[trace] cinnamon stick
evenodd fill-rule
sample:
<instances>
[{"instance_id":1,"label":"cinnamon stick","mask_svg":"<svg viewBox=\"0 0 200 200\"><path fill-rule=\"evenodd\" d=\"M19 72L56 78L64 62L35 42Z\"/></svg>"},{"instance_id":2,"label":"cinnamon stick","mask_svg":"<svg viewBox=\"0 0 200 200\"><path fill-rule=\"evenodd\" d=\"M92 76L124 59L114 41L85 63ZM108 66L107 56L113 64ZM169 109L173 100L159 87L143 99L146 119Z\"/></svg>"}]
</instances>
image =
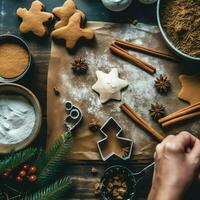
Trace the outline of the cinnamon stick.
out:
<instances>
[{"instance_id":1,"label":"cinnamon stick","mask_svg":"<svg viewBox=\"0 0 200 200\"><path fill-rule=\"evenodd\" d=\"M165 117L160 119L159 122L159 123L163 123L167 121L171 120L175 118L183 116L187 114L192 113L198 110L200 110L200 102L197 103L192 105L179 110Z\"/></svg>"},{"instance_id":2,"label":"cinnamon stick","mask_svg":"<svg viewBox=\"0 0 200 200\"><path fill-rule=\"evenodd\" d=\"M171 54L164 52L151 48L149 48L142 46L132 43L118 39L115 42L115 44L130 48L141 52L144 53L146 53L153 56L157 56L158 57L167 59L177 62L179 61L179 59Z\"/></svg>"},{"instance_id":3,"label":"cinnamon stick","mask_svg":"<svg viewBox=\"0 0 200 200\"><path fill-rule=\"evenodd\" d=\"M134 121L140 125L146 130L150 133L160 142L164 139L164 136L153 128L143 119L135 112L132 109L132 108L125 103L123 103L120 107L122 111L123 111Z\"/></svg>"},{"instance_id":4,"label":"cinnamon stick","mask_svg":"<svg viewBox=\"0 0 200 200\"><path fill-rule=\"evenodd\" d=\"M190 119L200 116L200 112L196 112L188 114L172 119L161 124L163 128L164 127L169 126L176 123Z\"/></svg>"},{"instance_id":5,"label":"cinnamon stick","mask_svg":"<svg viewBox=\"0 0 200 200\"><path fill-rule=\"evenodd\" d=\"M200 102L196 102L198 103L192 104L189 106L183 108L175 112L181 112L189 109L198 105L200 105Z\"/></svg>"},{"instance_id":6,"label":"cinnamon stick","mask_svg":"<svg viewBox=\"0 0 200 200\"><path fill-rule=\"evenodd\" d=\"M135 56L130 54L125 50L114 44L113 43L110 47L110 50L119 56L125 59L139 67L145 71L150 74L154 74L156 71L156 69L147 63L144 62L139 59Z\"/></svg>"}]
</instances>

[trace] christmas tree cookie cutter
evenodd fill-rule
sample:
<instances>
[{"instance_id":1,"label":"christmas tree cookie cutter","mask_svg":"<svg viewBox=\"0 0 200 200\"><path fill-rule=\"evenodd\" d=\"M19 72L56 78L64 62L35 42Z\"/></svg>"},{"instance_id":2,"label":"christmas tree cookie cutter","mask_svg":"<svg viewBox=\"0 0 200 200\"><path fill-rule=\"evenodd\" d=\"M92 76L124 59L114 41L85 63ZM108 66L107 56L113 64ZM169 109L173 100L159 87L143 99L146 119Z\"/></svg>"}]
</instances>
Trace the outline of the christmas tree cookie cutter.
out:
<instances>
[{"instance_id":1,"label":"christmas tree cookie cutter","mask_svg":"<svg viewBox=\"0 0 200 200\"><path fill-rule=\"evenodd\" d=\"M70 101L65 101L64 106L64 107L68 114L64 117L64 124L67 129L71 132L80 124L83 118L83 115L80 109L72 104Z\"/></svg>"},{"instance_id":2,"label":"christmas tree cookie cutter","mask_svg":"<svg viewBox=\"0 0 200 200\"><path fill-rule=\"evenodd\" d=\"M103 125L100 130L103 135L104 135L104 138L98 141L97 144L98 149L101 157L104 162L112 157L117 157L123 160L127 160L130 159L131 156L134 143L135 142L131 139L120 136L121 135L123 131L121 126L118 124L114 118L110 117ZM109 135L109 129L112 128L115 132L115 139L117 143L123 145L120 147L121 151L121 152L113 150L112 150L108 153L106 153L104 152L106 143L107 143L110 138ZM123 153L123 149L125 150ZM124 154L125 153L127 154Z\"/></svg>"}]
</instances>

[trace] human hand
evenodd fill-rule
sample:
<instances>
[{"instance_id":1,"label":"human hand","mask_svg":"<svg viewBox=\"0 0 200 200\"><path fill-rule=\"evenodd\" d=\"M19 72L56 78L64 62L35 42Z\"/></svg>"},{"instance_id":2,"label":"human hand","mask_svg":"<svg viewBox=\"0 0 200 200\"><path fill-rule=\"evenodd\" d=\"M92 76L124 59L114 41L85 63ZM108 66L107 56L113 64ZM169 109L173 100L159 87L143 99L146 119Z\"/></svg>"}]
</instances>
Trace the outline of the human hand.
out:
<instances>
[{"instance_id":1,"label":"human hand","mask_svg":"<svg viewBox=\"0 0 200 200\"><path fill-rule=\"evenodd\" d=\"M187 132L182 132L176 136L172 135L169 136L164 139L163 142L157 145L155 155L154 153L155 165L154 174L152 183L152 187L149 195L148 200L182 200L184 193L198 175L199 170L200 166L200 140Z\"/></svg>"}]
</instances>

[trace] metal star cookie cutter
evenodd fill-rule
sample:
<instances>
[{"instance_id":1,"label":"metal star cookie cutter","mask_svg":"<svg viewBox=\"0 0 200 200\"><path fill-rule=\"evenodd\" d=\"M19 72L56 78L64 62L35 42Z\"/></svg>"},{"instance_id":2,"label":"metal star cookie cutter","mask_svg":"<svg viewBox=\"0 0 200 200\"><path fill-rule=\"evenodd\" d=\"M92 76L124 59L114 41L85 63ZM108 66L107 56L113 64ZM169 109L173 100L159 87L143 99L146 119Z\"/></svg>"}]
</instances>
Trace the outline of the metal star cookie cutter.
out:
<instances>
[{"instance_id":1,"label":"metal star cookie cutter","mask_svg":"<svg viewBox=\"0 0 200 200\"><path fill-rule=\"evenodd\" d=\"M130 159L132 152L134 141L131 139L119 136L121 135L123 131L121 126L118 124L114 118L110 117L104 124L101 128L100 130L103 134L105 137L97 142L97 146L101 157L103 161L105 161L114 156L119 158L123 160L127 160ZM126 155L124 155L114 152L116 151L111 151L109 154L105 155L104 156L103 149L104 148L103 146L108 138L109 140L109 134L108 136L107 130L111 125L113 129L114 127L116 131L116 139L120 141L125 144L127 145L123 148L121 149L127 148L127 150Z\"/></svg>"},{"instance_id":2,"label":"metal star cookie cutter","mask_svg":"<svg viewBox=\"0 0 200 200\"><path fill-rule=\"evenodd\" d=\"M83 116L81 110L77 107L73 105L70 101L65 101L64 105L65 109L68 113L65 117L64 120L64 124L65 126L70 132L74 130L81 122L83 118Z\"/></svg>"}]
</instances>

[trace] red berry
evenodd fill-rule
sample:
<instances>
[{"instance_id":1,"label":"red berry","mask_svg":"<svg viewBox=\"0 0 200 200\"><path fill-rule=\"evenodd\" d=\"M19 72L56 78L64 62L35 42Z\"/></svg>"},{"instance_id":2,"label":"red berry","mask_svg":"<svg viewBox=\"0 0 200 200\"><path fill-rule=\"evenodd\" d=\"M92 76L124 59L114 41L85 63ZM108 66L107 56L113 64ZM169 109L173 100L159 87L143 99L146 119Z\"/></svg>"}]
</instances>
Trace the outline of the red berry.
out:
<instances>
[{"instance_id":1,"label":"red berry","mask_svg":"<svg viewBox=\"0 0 200 200\"><path fill-rule=\"evenodd\" d=\"M29 165L23 165L22 170L28 171L29 169Z\"/></svg>"},{"instance_id":2,"label":"red berry","mask_svg":"<svg viewBox=\"0 0 200 200\"><path fill-rule=\"evenodd\" d=\"M37 176L33 175L29 177L29 181L32 183L36 182L37 180Z\"/></svg>"},{"instance_id":3,"label":"red berry","mask_svg":"<svg viewBox=\"0 0 200 200\"><path fill-rule=\"evenodd\" d=\"M16 179L16 181L20 183L24 181L23 180L20 176L17 176Z\"/></svg>"},{"instance_id":4,"label":"red berry","mask_svg":"<svg viewBox=\"0 0 200 200\"><path fill-rule=\"evenodd\" d=\"M27 171L23 170L19 172L19 176L21 177L25 177L27 173L25 172Z\"/></svg>"},{"instance_id":5,"label":"red berry","mask_svg":"<svg viewBox=\"0 0 200 200\"><path fill-rule=\"evenodd\" d=\"M29 169L28 173L31 174L35 174L37 172L37 168L35 166L31 166Z\"/></svg>"}]
</instances>

